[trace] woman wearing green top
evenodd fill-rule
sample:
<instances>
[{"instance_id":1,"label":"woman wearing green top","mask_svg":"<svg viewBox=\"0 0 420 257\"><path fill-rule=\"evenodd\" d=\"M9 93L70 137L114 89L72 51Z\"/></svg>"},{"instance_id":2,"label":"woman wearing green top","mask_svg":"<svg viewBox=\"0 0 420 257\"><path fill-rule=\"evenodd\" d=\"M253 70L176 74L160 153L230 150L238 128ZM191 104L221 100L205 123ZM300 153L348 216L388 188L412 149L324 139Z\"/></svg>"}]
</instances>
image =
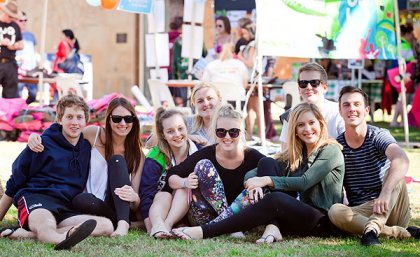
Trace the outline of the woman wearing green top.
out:
<instances>
[{"instance_id":1,"label":"woman wearing green top","mask_svg":"<svg viewBox=\"0 0 420 257\"><path fill-rule=\"evenodd\" d=\"M148 233L156 238L166 238L171 237L170 230L174 224L181 220L188 211L187 192L185 189L176 190L173 194L160 191L164 187L167 171L168 169L181 163L190 155L197 151L200 147L187 138L187 125L184 115L179 111L175 109L165 109L161 107L157 109L155 116L155 133L157 141L157 145L149 151L145 160L139 188L140 202L139 208L145 223Z\"/></svg>"},{"instance_id":2,"label":"woman wearing green top","mask_svg":"<svg viewBox=\"0 0 420 257\"><path fill-rule=\"evenodd\" d=\"M181 239L196 239L207 238L237 231L244 231L260 225L268 225L261 239L256 242L268 243L281 240L280 230L286 235L309 236L324 236L331 233L331 228L327 213L329 208L335 203L342 202L343 194L342 189L344 174L344 159L341 151L341 147L335 140L329 139L325 121L319 110L314 104L303 103L296 106L291 113L288 134L288 149L278 155L276 159L266 158L261 159L257 169L251 171L245 179L245 186L254 202L251 206L245 208L238 213L222 221L195 227L176 229L172 231ZM287 193L298 192L300 201ZM263 196L263 188L268 188L271 192Z\"/></svg>"}]
</instances>

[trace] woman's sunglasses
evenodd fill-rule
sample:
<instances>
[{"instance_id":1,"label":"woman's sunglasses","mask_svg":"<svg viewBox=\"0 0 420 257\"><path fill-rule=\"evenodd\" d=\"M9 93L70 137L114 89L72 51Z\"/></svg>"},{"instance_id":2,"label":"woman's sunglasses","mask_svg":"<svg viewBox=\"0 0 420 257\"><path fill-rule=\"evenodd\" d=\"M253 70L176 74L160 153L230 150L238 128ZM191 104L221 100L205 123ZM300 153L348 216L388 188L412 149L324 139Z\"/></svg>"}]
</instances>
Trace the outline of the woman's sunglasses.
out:
<instances>
[{"instance_id":1,"label":"woman's sunglasses","mask_svg":"<svg viewBox=\"0 0 420 257\"><path fill-rule=\"evenodd\" d=\"M125 123L133 123L133 122L135 118L135 116L129 115L124 116L116 115L110 115L111 120L115 123L120 123L124 118Z\"/></svg>"},{"instance_id":2,"label":"woman's sunglasses","mask_svg":"<svg viewBox=\"0 0 420 257\"><path fill-rule=\"evenodd\" d=\"M298 82L298 86L303 89L304 88L306 88L309 83L312 87L316 88L321 84L321 80L317 79L315 80L299 80Z\"/></svg>"},{"instance_id":3,"label":"woman's sunglasses","mask_svg":"<svg viewBox=\"0 0 420 257\"><path fill-rule=\"evenodd\" d=\"M231 138L236 138L238 137L240 133L240 129L238 128L232 128L228 130L222 128L218 128L215 130L217 138L225 138L228 132Z\"/></svg>"}]
</instances>

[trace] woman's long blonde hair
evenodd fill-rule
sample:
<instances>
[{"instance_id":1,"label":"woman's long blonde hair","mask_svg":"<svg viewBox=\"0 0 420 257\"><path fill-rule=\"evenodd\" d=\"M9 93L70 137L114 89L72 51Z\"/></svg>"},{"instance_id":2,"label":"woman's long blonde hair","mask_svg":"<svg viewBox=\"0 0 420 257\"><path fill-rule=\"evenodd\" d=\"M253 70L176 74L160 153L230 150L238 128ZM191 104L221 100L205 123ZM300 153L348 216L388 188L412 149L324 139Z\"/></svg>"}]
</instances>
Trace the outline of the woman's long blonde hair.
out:
<instances>
[{"instance_id":1,"label":"woman's long blonde hair","mask_svg":"<svg viewBox=\"0 0 420 257\"><path fill-rule=\"evenodd\" d=\"M155 126L154 126L157 144L156 144L159 149L160 152L164 154L164 159L167 166L168 167L172 167L172 163L171 161L172 155L172 151L169 144L165 138L164 139L164 135L163 120L173 117L175 115L179 115L183 120L186 127L187 129L187 123L184 115L181 111L174 109L166 109L162 107L160 107L156 110L155 117Z\"/></svg>"},{"instance_id":2,"label":"woman's long blonde hair","mask_svg":"<svg viewBox=\"0 0 420 257\"><path fill-rule=\"evenodd\" d=\"M191 95L191 102L194 106L194 104L196 100L196 92L204 88L209 88L213 90L219 98L222 103L222 99L220 91L211 83L209 82L201 82L194 86L192 90ZM204 119L200 116L197 114L193 116L192 128L190 132L194 133L200 130L204 125Z\"/></svg>"},{"instance_id":3,"label":"woman's long blonde hair","mask_svg":"<svg viewBox=\"0 0 420 257\"><path fill-rule=\"evenodd\" d=\"M287 162L287 168L292 172L299 168L302 162L303 158L303 151L305 144L297 135L297 125L299 117L303 114L307 112L312 112L320 124L320 129L321 129L319 138L313 150L313 152L317 151L321 147L328 144L336 144L340 146L334 139L330 139L328 135L327 124L319 109L315 104L309 103L301 103L294 107L290 114L289 118L289 122L288 133L287 138L288 148L283 151L279 154L275 156L275 159Z\"/></svg>"},{"instance_id":4,"label":"woman's long blonde hair","mask_svg":"<svg viewBox=\"0 0 420 257\"><path fill-rule=\"evenodd\" d=\"M234 45L231 43L226 43L222 45L222 49L220 54L219 59L221 61L229 60L233 58L234 54Z\"/></svg>"}]
</instances>

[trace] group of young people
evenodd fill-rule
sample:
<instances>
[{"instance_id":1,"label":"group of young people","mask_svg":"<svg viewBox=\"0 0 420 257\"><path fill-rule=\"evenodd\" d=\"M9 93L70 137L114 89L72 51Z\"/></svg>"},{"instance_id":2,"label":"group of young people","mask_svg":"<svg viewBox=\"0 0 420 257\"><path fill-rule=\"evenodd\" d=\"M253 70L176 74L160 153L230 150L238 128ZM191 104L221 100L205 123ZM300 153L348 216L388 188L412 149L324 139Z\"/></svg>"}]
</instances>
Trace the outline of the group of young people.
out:
<instances>
[{"instance_id":1,"label":"group of young people","mask_svg":"<svg viewBox=\"0 0 420 257\"><path fill-rule=\"evenodd\" d=\"M191 98L196 114L188 118L175 109L158 109L155 114L154 133L147 143L152 148L144 155L139 137L140 125L133 106L124 98L115 98L109 104L106 115L105 127L87 126L88 108L82 98L74 95L65 96L57 102L57 121L40 136L32 135L26 148L13 163L12 174L6 185L6 191L0 202L0 221L13 203L18 209L19 227L2 229L0 236L11 238L35 238L41 241L56 244L55 249L69 249L90 235L97 236L109 236L126 235L131 224L136 221L143 222L148 233L155 238L201 239L246 231L257 226L264 225L265 231L257 243L271 243L282 240L282 235L295 236L330 236L360 233L364 245L379 245L379 236L402 238L420 238L420 230L416 227L407 227L410 216L409 201L404 179L409 163L407 156L387 130L368 125L365 118L369 113L368 96L359 88L345 87L341 90L338 104L328 102L324 97L327 87L327 76L323 67L315 63L308 63L299 68L298 85L303 102L281 117L286 123L284 149L272 158L246 146L244 117L229 104L224 104L218 90L210 83L200 83L192 91ZM194 227L180 227L180 224L189 224ZM343 204L344 199L348 199L348 205Z\"/></svg>"}]
</instances>

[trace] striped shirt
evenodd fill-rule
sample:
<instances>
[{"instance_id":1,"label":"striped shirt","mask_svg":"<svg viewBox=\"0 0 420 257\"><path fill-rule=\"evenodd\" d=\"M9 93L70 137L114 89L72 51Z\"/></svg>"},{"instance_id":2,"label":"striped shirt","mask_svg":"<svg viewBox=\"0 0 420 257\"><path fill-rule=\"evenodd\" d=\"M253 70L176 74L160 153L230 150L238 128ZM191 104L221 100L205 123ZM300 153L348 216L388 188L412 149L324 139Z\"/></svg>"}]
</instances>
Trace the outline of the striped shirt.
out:
<instances>
[{"instance_id":1,"label":"striped shirt","mask_svg":"<svg viewBox=\"0 0 420 257\"><path fill-rule=\"evenodd\" d=\"M343 145L343 153L345 160L345 168L344 185L349 202L349 206L357 206L374 199L378 198L382 188L384 178L390 167L391 162L384 153L390 144L397 143L388 130L369 125L368 126L365 141L359 148L355 149L349 147L343 133L337 139L338 142Z\"/></svg>"}]
</instances>

